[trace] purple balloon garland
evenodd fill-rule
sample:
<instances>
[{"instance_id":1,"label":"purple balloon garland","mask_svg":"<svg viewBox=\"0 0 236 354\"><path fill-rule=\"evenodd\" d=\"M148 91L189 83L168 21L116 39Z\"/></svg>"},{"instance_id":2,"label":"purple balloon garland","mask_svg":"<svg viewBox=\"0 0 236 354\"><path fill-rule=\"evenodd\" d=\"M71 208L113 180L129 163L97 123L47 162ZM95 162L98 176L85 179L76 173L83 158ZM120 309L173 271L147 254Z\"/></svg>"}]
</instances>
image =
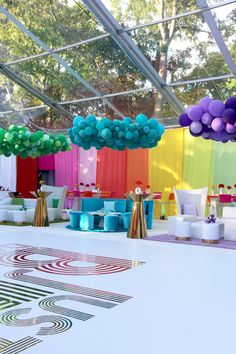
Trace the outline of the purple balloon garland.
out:
<instances>
[{"instance_id":1,"label":"purple balloon garland","mask_svg":"<svg viewBox=\"0 0 236 354\"><path fill-rule=\"evenodd\" d=\"M205 139L209 139L225 143L229 141L236 142L236 96L229 97L225 103L221 101L217 100L213 100L209 97L205 97L201 99L198 105L193 105L188 108L187 113L183 113L178 117L180 126L185 127L189 127L190 134L195 137L201 137Z\"/></svg>"}]
</instances>

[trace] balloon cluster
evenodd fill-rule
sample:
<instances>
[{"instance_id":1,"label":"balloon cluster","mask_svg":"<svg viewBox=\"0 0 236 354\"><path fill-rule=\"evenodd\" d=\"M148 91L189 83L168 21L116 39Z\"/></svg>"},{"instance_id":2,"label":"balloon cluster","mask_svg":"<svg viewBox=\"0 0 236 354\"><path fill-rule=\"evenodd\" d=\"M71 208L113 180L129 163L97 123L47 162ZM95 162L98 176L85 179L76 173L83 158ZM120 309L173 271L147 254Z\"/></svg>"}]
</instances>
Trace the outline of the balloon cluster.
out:
<instances>
[{"instance_id":1,"label":"balloon cluster","mask_svg":"<svg viewBox=\"0 0 236 354\"><path fill-rule=\"evenodd\" d=\"M71 150L70 140L65 136L60 134L56 136L51 134L47 134L42 131L30 132L26 127L22 126L10 125L8 130L0 129L0 155L4 155L8 157L12 154L17 155L23 158L27 158L29 156L34 158L52 153L56 154L60 151L66 151Z\"/></svg>"},{"instance_id":2,"label":"balloon cluster","mask_svg":"<svg viewBox=\"0 0 236 354\"><path fill-rule=\"evenodd\" d=\"M229 141L236 142L236 96L231 96L233 97L228 98L225 103L219 100L213 100L209 97L205 97L200 100L198 105L194 105L189 107L186 113L181 114L178 118L179 120L179 124L184 127L189 126L189 130L191 135L195 137L201 136L205 139L210 139L221 142L225 143Z\"/></svg>"},{"instance_id":3,"label":"balloon cluster","mask_svg":"<svg viewBox=\"0 0 236 354\"><path fill-rule=\"evenodd\" d=\"M69 130L69 135L72 142L73 143L87 150L93 147L99 150L104 147L108 147L114 150L136 149L140 147L143 148L151 148L157 145L164 131L164 127L153 118L149 119L143 114L138 114L134 121L130 117L126 117L121 120L115 119L114 121L107 118L103 118L99 120L93 115L89 115L85 118L78 116L74 118L73 125Z\"/></svg>"}]
</instances>

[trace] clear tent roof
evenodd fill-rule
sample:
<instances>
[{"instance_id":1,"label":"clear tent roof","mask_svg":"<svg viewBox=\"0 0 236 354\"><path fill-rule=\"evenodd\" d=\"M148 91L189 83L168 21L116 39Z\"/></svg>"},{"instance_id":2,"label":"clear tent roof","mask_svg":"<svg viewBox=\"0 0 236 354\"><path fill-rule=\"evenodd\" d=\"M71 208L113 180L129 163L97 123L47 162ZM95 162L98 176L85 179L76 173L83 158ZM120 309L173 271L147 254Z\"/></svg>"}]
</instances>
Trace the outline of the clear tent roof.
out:
<instances>
[{"instance_id":1,"label":"clear tent roof","mask_svg":"<svg viewBox=\"0 0 236 354\"><path fill-rule=\"evenodd\" d=\"M6 127L13 123L28 125L32 129L64 130L71 126L71 121L75 114L85 115L92 113L99 117L107 116L112 119L127 116L133 117L141 112L156 118L167 127L176 127L178 123L177 116L189 105L195 103L203 96L209 95L216 99L224 100L231 95L236 95L236 0L113 0L0 0L0 126Z\"/></svg>"}]
</instances>

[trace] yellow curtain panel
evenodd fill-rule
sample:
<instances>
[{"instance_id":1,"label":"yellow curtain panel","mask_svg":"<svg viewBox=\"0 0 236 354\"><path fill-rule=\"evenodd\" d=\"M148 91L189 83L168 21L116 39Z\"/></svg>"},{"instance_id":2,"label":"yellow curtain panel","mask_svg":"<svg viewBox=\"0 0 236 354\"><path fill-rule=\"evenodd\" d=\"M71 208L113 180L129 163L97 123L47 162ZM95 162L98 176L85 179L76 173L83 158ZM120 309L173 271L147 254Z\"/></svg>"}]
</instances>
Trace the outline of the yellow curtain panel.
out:
<instances>
[{"instance_id":1,"label":"yellow curtain panel","mask_svg":"<svg viewBox=\"0 0 236 354\"><path fill-rule=\"evenodd\" d=\"M166 130L163 137L158 146L149 150L149 183L153 192L158 191L163 192L163 196L162 201L167 202L162 204L162 207L166 210L160 210L160 203L156 202L155 217L157 217L161 214L169 215L173 213L173 205L168 203L170 193L171 193L174 186L177 186L177 188L182 188L183 172L184 140L184 129L177 129L173 130Z\"/></svg>"},{"instance_id":2,"label":"yellow curtain panel","mask_svg":"<svg viewBox=\"0 0 236 354\"><path fill-rule=\"evenodd\" d=\"M213 142L210 140L206 140L202 138L196 138L191 136L188 129L184 129L184 152L183 171L183 189L191 189L200 188L206 186L211 187L212 181L212 176L213 172L212 168Z\"/></svg>"}]
</instances>

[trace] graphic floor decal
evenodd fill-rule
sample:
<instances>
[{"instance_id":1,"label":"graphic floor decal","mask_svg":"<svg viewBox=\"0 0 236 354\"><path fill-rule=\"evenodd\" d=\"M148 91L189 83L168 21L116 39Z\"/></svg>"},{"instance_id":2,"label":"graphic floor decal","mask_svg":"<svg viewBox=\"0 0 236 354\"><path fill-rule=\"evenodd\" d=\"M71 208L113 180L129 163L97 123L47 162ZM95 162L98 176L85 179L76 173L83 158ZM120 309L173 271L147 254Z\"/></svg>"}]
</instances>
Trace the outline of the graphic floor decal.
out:
<instances>
[{"instance_id":1,"label":"graphic floor decal","mask_svg":"<svg viewBox=\"0 0 236 354\"><path fill-rule=\"evenodd\" d=\"M145 263L140 261L123 259L79 253L44 247L33 247L28 245L14 244L6 244L0 246L0 266L16 268L4 274L5 279L0 279L0 311L8 311L0 314L0 325L14 327L41 326L34 330L35 336L42 336L55 335L70 330L74 321L87 321L95 317L91 306L107 310L109 310L131 299L131 296L92 288L48 278L51 274L57 277L64 276L76 276L78 280L80 276L99 276L126 271L144 264ZM13 343L10 339L0 338L0 354L15 354L23 351L41 342L42 340L29 336ZM30 316L34 307L24 307L24 303L35 305L40 309L40 316ZM39 277L34 275L35 270L44 273L48 273L47 278ZM83 311L73 309L76 303L83 305ZM82 267L81 262L87 263ZM89 311L85 311L87 304ZM64 303L71 305L65 307ZM54 293L59 290L59 294ZM38 301L37 306L34 301ZM8 310L13 307L17 308Z\"/></svg>"},{"instance_id":2,"label":"graphic floor decal","mask_svg":"<svg viewBox=\"0 0 236 354\"><path fill-rule=\"evenodd\" d=\"M34 338L35 337L27 336L29 337L22 338L22 339L15 342L10 341L4 338L0 338L0 353L3 354L17 354L41 342L42 342L42 340Z\"/></svg>"}]
</instances>

